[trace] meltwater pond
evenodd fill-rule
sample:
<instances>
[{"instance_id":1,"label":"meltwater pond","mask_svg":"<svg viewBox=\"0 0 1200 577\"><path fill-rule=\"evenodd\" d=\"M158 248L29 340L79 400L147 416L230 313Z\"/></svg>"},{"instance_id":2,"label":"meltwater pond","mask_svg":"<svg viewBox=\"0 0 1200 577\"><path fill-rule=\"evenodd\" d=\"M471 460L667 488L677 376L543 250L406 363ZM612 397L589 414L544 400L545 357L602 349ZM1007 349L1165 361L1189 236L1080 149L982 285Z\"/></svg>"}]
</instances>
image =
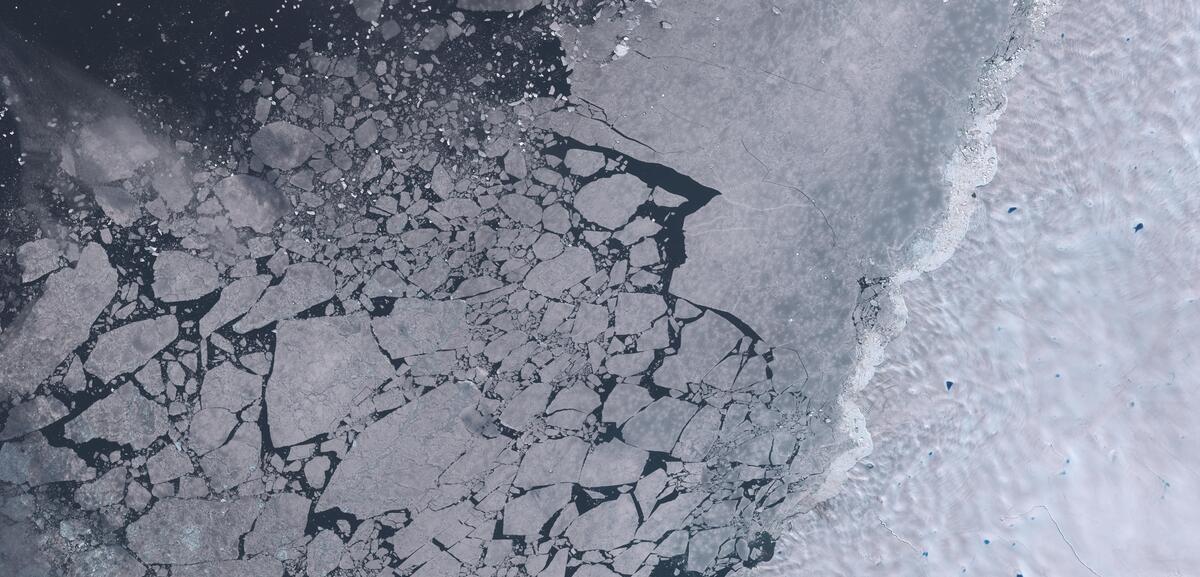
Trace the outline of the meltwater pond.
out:
<instances>
[{"instance_id":1,"label":"meltwater pond","mask_svg":"<svg viewBox=\"0 0 1200 577\"><path fill-rule=\"evenodd\" d=\"M852 575L861 576L958 575L1089 576L1193 574L1200 558L1193 541L1200 514L1195 498L1200 470L1196 358L1200 358L1200 236L1194 216L1200 208L1196 112L1200 35L1192 24L1200 14L1190 2L1068 3L1054 16L1009 90L1008 108L994 136L1000 168L994 182L978 191L981 202L965 242L945 266L903 288L910 321L863 395L875 452L854 468L842 494L797 520L761 576Z\"/></svg>"}]
</instances>

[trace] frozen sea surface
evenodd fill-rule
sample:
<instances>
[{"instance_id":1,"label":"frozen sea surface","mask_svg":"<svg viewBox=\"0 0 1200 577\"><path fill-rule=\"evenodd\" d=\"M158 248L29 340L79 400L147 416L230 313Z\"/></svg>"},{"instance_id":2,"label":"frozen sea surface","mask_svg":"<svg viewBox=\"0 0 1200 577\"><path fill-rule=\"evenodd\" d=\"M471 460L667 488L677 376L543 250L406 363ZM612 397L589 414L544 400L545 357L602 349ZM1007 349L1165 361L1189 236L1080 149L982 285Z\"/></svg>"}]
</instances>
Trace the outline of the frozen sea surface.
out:
<instances>
[{"instance_id":1,"label":"frozen sea surface","mask_svg":"<svg viewBox=\"0 0 1200 577\"><path fill-rule=\"evenodd\" d=\"M1195 498L1200 470L1195 363L1200 347L1200 236L1198 230L1196 94L1200 47L1196 5L1185 2L1066 2L1009 88L1008 108L995 134L1000 170L992 183L978 191L980 202L965 241L945 266L903 287L909 321L863 395L875 452L853 469L842 494L797 520L760 576L853 575L1166 576L1194 574L1200 555L1194 545L1200 510Z\"/></svg>"},{"instance_id":2,"label":"frozen sea surface","mask_svg":"<svg viewBox=\"0 0 1200 577\"><path fill-rule=\"evenodd\" d=\"M936 168L954 147L980 63L1006 34L1009 6L989 1L870 0L850 7L810 0L781 7L718 2L607 4L600 14L579 14L569 1L511 16L457 12L451 2L327 1L319 32L298 26L318 5L260 27L261 11L183 10L178 17L124 2L95 19L93 10L23 10L18 32L0 34L0 82L22 156L10 220L27 226L0 236L18 251L0 317L0 436L0 516L1 567L123 574L87 568L93 559L129 567L233 562L244 572L327 575L349 541L356 570L428 577L521 573L548 577L675 574L722 575L770 558L781 523L839 485L824 482L831 460L857 446L838 404L855 352L863 279L887 274L943 205ZM74 527L27 556L20 547L68 514L100 541L128 546L95 554L79 545ZM165 18L212 30L204 42L156 32ZM228 35L242 31L257 48L245 53ZM520 12L524 2L468 2Z\"/></svg>"},{"instance_id":3,"label":"frozen sea surface","mask_svg":"<svg viewBox=\"0 0 1200 577\"><path fill-rule=\"evenodd\" d=\"M1074 3L1041 28L1053 0L796 0L792 2L503 0L311 0L278 17L268 1L248 8L111 0L113 6L0 8L0 440L0 575L331 575L594 577L738 577L775 555L763 575L1168 575L1191 571L1190 354L1194 345L1194 151L1189 136L1195 10L1183 3ZM796 513L792 535L775 541Z\"/></svg>"}]
</instances>

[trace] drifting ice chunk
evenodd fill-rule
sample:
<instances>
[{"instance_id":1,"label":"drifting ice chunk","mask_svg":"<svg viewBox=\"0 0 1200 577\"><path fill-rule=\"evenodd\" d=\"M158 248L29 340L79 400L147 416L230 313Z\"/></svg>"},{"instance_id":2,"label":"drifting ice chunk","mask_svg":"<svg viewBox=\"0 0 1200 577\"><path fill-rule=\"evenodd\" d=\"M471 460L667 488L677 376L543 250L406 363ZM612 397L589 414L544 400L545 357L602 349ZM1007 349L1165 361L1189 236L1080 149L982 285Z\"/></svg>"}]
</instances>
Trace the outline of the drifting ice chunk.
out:
<instances>
[{"instance_id":1,"label":"drifting ice chunk","mask_svg":"<svg viewBox=\"0 0 1200 577\"><path fill-rule=\"evenodd\" d=\"M3 347L0 351L0 393L23 395L32 392L71 351L88 338L92 323L108 304L117 288L117 273L110 264L103 248L97 244L90 244L83 249L76 268L56 272L47 280L43 294L30 308L24 319L3 333Z\"/></svg>"},{"instance_id":2,"label":"drifting ice chunk","mask_svg":"<svg viewBox=\"0 0 1200 577\"><path fill-rule=\"evenodd\" d=\"M358 439L353 450L337 469L321 499L317 511L334 507L361 517L369 517L389 510L424 507L438 493L440 476L481 439L468 429L461 415L474 406L479 397L478 391L464 383L453 383L441 386L397 410L369 427Z\"/></svg>"},{"instance_id":3,"label":"drifting ice chunk","mask_svg":"<svg viewBox=\"0 0 1200 577\"><path fill-rule=\"evenodd\" d=\"M604 167L606 161L604 155L598 152L579 149L568 150L564 158L564 164L570 171L574 175L586 177L594 174Z\"/></svg>"},{"instance_id":4,"label":"drifting ice chunk","mask_svg":"<svg viewBox=\"0 0 1200 577\"><path fill-rule=\"evenodd\" d=\"M283 170L290 170L300 166L315 154L324 148L322 141L310 131L286 122L278 121L263 126L250 139L252 150L269 166Z\"/></svg>"},{"instance_id":5,"label":"drifting ice chunk","mask_svg":"<svg viewBox=\"0 0 1200 577\"><path fill-rule=\"evenodd\" d=\"M374 22L381 16L383 4L383 0L353 0L354 6L357 16L365 22Z\"/></svg>"},{"instance_id":6,"label":"drifting ice chunk","mask_svg":"<svg viewBox=\"0 0 1200 577\"><path fill-rule=\"evenodd\" d=\"M103 118L82 128L75 146L77 173L80 179L93 184L103 184L132 177L136 170L157 157L160 152L149 141L146 135L132 118L125 116Z\"/></svg>"},{"instance_id":7,"label":"drifting ice chunk","mask_svg":"<svg viewBox=\"0 0 1200 577\"><path fill-rule=\"evenodd\" d=\"M640 205L646 201L650 194L650 190L643 181L634 176L626 174L619 174L611 177L600 179L587 184L577 194L575 200L575 208L586 219L608 229L617 229L627 223Z\"/></svg>"},{"instance_id":8,"label":"drifting ice chunk","mask_svg":"<svg viewBox=\"0 0 1200 577\"><path fill-rule=\"evenodd\" d=\"M649 455L645 450L632 447L618 440L594 446L585 460L580 477L580 484L586 487L595 487L628 484L638 482Z\"/></svg>"},{"instance_id":9,"label":"drifting ice chunk","mask_svg":"<svg viewBox=\"0 0 1200 577\"><path fill-rule=\"evenodd\" d=\"M527 165L524 156L519 150L514 148L507 153L503 161L503 166L506 173L519 180L524 179L527 175Z\"/></svg>"},{"instance_id":10,"label":"drifting ice chunk","mask_svg":"<svg viewBox=\"0 0 1200 577\"><path fill-rule=\"evenodd\" d=\"M87 481L95 477L95 471L91 468L70 449L50 446L41 434L35 434L19 441L7 442L0 449L0 481L15 484L27 483L33 487L55 482L70 481Z\"/></svg>"},{"instance_id":11,"label":"drifting ice chunk","mask_svg":"<svg viewBox=\"0 0 1200 577\"><path fill-rule=\"evenodd\" d=\"M119 327L97 337L96 344L84 365L84 369L106 383L119 375L137 370L177 338L179 334L179 324L175 316L165 315L156 318L133 322Z\"/></svg>"},{"instance_id":12,"label":"drifting ice chunk","mask_svg":"<svg viewBox=\"0 0 1200 577\"><path fill-rule=\"evenodd\" d=\"M534 200L526 196L518 194L510 194L501 198L499 202L499 206L505 213L516 221L527 226L535 226L541 222L543 211Z\"/></svg>"},{"instance_id":13,"label":"drifting ice chunk","mask_svg":"<svg viewBox=\"0 0 1200 577\"><path fill-rule=\"evenodd\" d=\"M128 526L126 533L129 549L147 564L188 564L239 558L239 538L251 529L259 510L255 499L245 498L234 500L163 499L159 501L143 516Z\"/></svg>"},{"instance_id":14,"label":"drifting ice chunk","mask_svg":"<svg viewBox=\"0 0 1200 577\"><path fill-rule=\"evenodd\" d=\"M107 397L96 402L75 418L67 423L65 429L65 437L81 443L98 437L116 443L130 445L135 450L146 448L155 440L166 433L169 424L166 409L157 403L144 397L131 382L121 386Z\"/></svg>"},{"instance_id":15,"label":"drifting ice chunk","mask_svg":"<svg viewBox=\"0 0 1200 577\"><path fill-rule=\"evenodd\" d=\"M625 493L615 500L599 504L594 508L585 512L570 525L565 534L577 550L592 550L611 551L632 542L638 526L638 517L636 507L631 496Z\"/></svg>"},{"instance_id":16,"label":"drifting ice chunk","mask_svg":"<svg viewBox=\"0 0 1200 577\"><path fill-rule=\"evenodd\" d=\"M213 264L201 258L179 251L170 251L159 254L156 258L154 265L154 278L152 290L156 298L164 302L177 302L193 300L208 294L217 289L219 285L218 272Z\"/></svg>"},{"instance_id":17,"label":"drifting ice chunk","mask_svg":"<svg viewBox=\"0 0 1200 577\"><path fill-rule=\"evenodd\" d=\"M524 287L528 289L550 297L558 297L564 291L596 273L594 260L591 253L586 249L581 247L568 247L562 254L551 260L538 263L530 272L524 281Z\"/></svg>"},{"instance_id":18,"label":"drifting ice chunk","mask_svg":"<svg viewBox=\"0 0 1200 577\"><path fill-rule=\"evenodd\" d=\"M248 227L261 234L270 232L276 221L286 213L289 205L287 200L280 191L263 179L246 175L233 175L221 180L215 187L215 194L227 212L230 222L236 227Z\"/></svg>"},{"instance_id":19,"label":"drifting ice chunk","mask_svg":"<svg viewBox=\"0 0 1200 577\"><path fill-rule=\"evenodd\" d=\"M397 359L430 352L465 347L470 340L466 318L466 304L461 301L435 301L405 298L396 300L389 316L373 319L372 326L380 346L393 358Z\"/></svg>"},{"instance_id":20,"label":"drifting ice chunk","mask_svg":"<svg viewBox=\"0 0 1200 577\"><path fill-rule=\"evenodd\" d=\"M262 327L273 322L289 318L333 297L335 290L335 275L327 266L317 263L298 263L288 267L281 282L268 288L260 299L233 328L240 333L245 333Z\"/></svg>"},{"instance_id":21,"label":"drifting ice chunk","mask_svg":"<svg viewBox=\"0 0 1200 577\"><path fill-rule=\"evenodd\" d=\"M532 446L524 455L514 483L516 487L527 488L565 482L577 482L588 447L587 442L575 437L567 437L560 439L545 440Z\"/></svg>"},{"instance_id":22,"label":"drifting ice chunk","mask_svg":"<svg viewBox=\"0 0 1200 577\"><path fill-rule=\"evenodd\" d=\"M601 334L608 327L610 314L608 309L604 306L587 303L579 304L572 326L571 333L572 340L577 343L584 343L592 340Z\"/></svg>"},{"instance_id":23,"label":"drifting ice chunk","mask_svg":"<svg viewBox=\"0 0 1200 577\"><path fill-rule=\"evenodd\" d=\"M360 148L367 148L374 144L378 139L379 132L377 122L372 118L368 118L354 130L354 135L355 143Z\"/></svg>"},{"instance_id":24,"label":"drifting ice chunk","mask_svg":"<svg viewBox=\"0 0 1200 577\"><path fill-rule=\"evenodd\" d=\"M433 25L419 43L418 48L425 51L435 51L447 39L448 35L445 26L439 25Z\"/></svg>"},{"instance_id":25,"label":"drifting ice chunk","mask_svg":"<svg viewBox=\"0 0 1200 577\"><path fill-rule=\"evenodd\" d=\"M681 432L692 416L699 409L696 405L668 397L664 397L655 401L627 421L622 428L622 436L627 443L646 450L668 452L672 450Z\"/></svg>"},{"instance_id":26,"label":"drifting ice chunk","mask_svg":"<svg viewBox=\"0 0 1200 577\"><path fill-rule=\"evenodd\" d=\"M359 396L383 383L393 372L391 364L384 356L370 333L367 315L360 314L344 317L324 317L280 323L276 340L276 360L266 390L266 403L271 436L277 446L293 445L330 429L346 414Z\"/></svg>"}]
</instances>

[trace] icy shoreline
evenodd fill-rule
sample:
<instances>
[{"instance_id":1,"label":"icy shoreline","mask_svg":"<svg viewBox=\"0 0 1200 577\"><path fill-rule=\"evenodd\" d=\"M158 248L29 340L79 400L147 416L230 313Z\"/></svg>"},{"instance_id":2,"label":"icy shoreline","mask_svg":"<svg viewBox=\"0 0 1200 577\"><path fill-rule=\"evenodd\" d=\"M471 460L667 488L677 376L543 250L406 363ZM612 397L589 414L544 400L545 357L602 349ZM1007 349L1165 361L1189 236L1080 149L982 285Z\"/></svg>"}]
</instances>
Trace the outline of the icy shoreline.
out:
<instances>
[{"instance_id":1,"label":"icy shoreline","mask_svg":"<svg viewBox=\"0 0 1200 577\"><path fill-rule=\"evenodd\" d=\"M941 222L931 226L926 237L918 240L909 251L918 254L906 265L888 277L870 285L875 294L859 304L859 314L869 314L873 321L860 325L854 369L843 388L838 402L842 412L841 428L855 446L836 457L815 497L814 505L834 497L846 481L848 471L857 463L871 454L874 444L858 399L859 395L870 383L879 365L885 361L888 343L905 329L908 314L902 291L903 286L940 267L952 257L965 238L973 215L979 207L974 191L990 183L996 174L998 162L992 136L1007 105L1006 84L1018 74L1029 50L1034 48L1046 22L1059 8L1058 0L1026 0L1015 6L1010 20L1008 36L983 66L976 91L972 94L968 115L957 152L951 156L943 170L947 191L946 208Z\"/></svg>"}]
</instances>

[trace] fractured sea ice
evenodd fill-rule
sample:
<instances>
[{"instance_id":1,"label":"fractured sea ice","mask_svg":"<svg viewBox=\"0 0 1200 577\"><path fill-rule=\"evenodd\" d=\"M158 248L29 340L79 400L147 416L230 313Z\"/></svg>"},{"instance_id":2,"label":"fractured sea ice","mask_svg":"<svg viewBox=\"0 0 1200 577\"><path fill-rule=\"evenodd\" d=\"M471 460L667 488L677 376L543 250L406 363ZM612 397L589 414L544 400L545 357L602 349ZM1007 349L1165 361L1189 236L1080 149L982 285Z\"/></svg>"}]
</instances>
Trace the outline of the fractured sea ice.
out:
<instances>
[{"instance_id":1,"label":"fractured sea ice","mask_svg":"<svg viewBox=\"0 0 1200 577\"><path fill-rule=\"evenodd\" d=\"M277 221L287 211L288 201L277 188L261 178L247 175L232 175L218 182L215 187L216 197L228 213L230 222L236 227L247 227L259 233L269 233Z\"/></svg>"},{"instance_id":2,"label":"fractured sea ice","mask_svg":"<svg viewBox=\"0 0 1200 577\"><path fill-rule=\"evenodd\" d=\"M623 103L627 82L598 86L595 57L611 78L661 74L661 94L696 98L696 110L717 119L706 98L725 98L719 90L679 95L670 70L647 72L661 47L688 27L687 15L672 16L677 30L611 46L614 28L633 22L627 14L563 28L578 8L562 2L502 19L492 12L535 9L538 0L459 0L456 10L402 13L393 1L344 2L346 36L304 44L232 84L229 133L214 134L161 120L175 151L157 145L165 138L120 125L96 142L127 143L130 151L60 144L61 166L82 185L81 208L64 238L43 230L17 257L34 301L0 337L4 420L0 478L6 485L0 514L18 511L45 527L41 548L69 541L71 551L54 551L66 572L173 576L618 577L734 575L769 555L773 532L814 493L837 441L818 426L831 399L806 379L830 381L830 359L808 359L819 343L785 357L782 343L760 337L758 321L784 315L775 293L738 301L742 283L784 285L792 271L831 273L807 251L829 232L808 222L832 199L818 191L801 203L790 188L765 182L782 158L768 148L772 134L742 135L735 121L720 138L701 138L709 125L668 122ZM755 96L781 94L782 71L765 75ZM535 47L499 70L493 64L512 46ZM96 137L102 127L84 115L77 124ZM766 101L737 111L780 110Z\"/></svg>"},{"instance_id":3,"label":"fractured sea ice","mask_svg":"<svg viewBox=\"0 0 1200 577\"><path fill-rule=\"evenodd\" d=\"M110 577L142 577L146 571L146 567L122 547L115 545L108 545L93 549L81 555L76 559L76 563L72 577L81 577L99 575Z\"/></svg>"},{"instance_id":4,"label":"fractured sea ice","mask_svg":"<svg viewBox=\"0 0 1200 577\"><path fill-rule=\"evenodd\" d=\"M524 282L526 288L549 297L558 297L564 291L596 273L594 258L589 251L581 247L570 247L552 260L540 262L530 271Z\"/></svg>"},{"instance_id":5,"label":"fractured sea ice","mask_svg":"<svg viewBox=\"0 0 1200 577\"><path fill-rule=\"evenodd\" d=\"M95 477L95 470L89 466L69 448L51 446L41 434L34 434L17 441L5 442L0 449L0 481L19 485L26 484L32 487L64 481L86 481Z\"/></svg>"},{"instance_id":6,"label":"fractured sea ice","mask_svg":"<svg viewBox=\"0 0 1200 577\"><path fill-rule=\"evenodd\" d=\"M605 228L614 230L620 228L630 220L639 206L647 200L651 192L644 182L634 176L626 174L620 174L593 181L584 186L578 193L575 200L575 207L584 218Z\"/></svg>"},{"instance_id":7,"label":"fractured sea ice","mask_svg":"<svg viewBox=\"0 0 1200 577\"><path fill-rule=\"evenodd\" d=\"M287 267L280 282L267 288L258 300L241 319L234 324L234 330L243 333L260 328L274 322L292 317L333 297L336 286L335 275L329 267L319 263L296 263ZM247 294L254 292L247 288Z\"/></svg>"},{"instance_id":8,"label":"fractured sea ice","mask_svg":"<svg viewBox=\"0 0 1200 577\"><path fill-rule=\"evenodd\" d=\"M167 432L168 424L167 409L156 402L145 397L133 383L126 383L118 387L114 392L94 403L66 425L65 432L66 437L80 443L96 438L131 446L136 450L145 448Z\"/></svg>"},{"instance_id":9,"label":"fractured sea ice","mask_svg":"<svg viewBox=\"0 0 1200 577\"><path fill-rule=\"evenodd\" d=\"M262 159L264 163L275 168L287 170L298 167L319 151L324 150L324 143L310 131L290 123L280 121L270 123L262 127L250 138L251 150Z\"/></svg>"},{"instance_id":10,"label":"fractured sea ice","mask_svg":"<svg viewBox=\"0 0 1200 577\"><path fill-rule=\"evenodd\" d=\"M213 489L219 491L223 491L259 477L261 473L262 435L256 422L243 422L228 441L220 447L205 454L200 460L201 468L207 476Z\"/></svg>"},{"instance_id":11,"label":"fractured sea ice","mask_svg":"<svg viewBox=\"0 0 1200 577\"><path fill-rule=\"evenodd\" d=\"M276 551L303 538L311 502L301 495L290 493L282 493L274 496L264 504L251 532L245 536L243 547L246 554L252 556L261 553L270 553L273 557Z\"/></svg>"},{"instance_id":12,"label":"fractured sea ice","mask_svg":"<svg viewBox=\"0 0 1200 577\"><path fill-rule=\"evenodd\" d=\"M211 561L238 559L241 536L252 529L260 511L259 501L255 497L227 500L173 499L158 500L147 513L129 525L126 532L129 549L144 562L154 564L191 564Z\"/></svg>"},{"instance_id":13,"label":"fractured sea ice","mask_svg":"<svg viewBox=\"0 0 1200 577\"><path fill-rule=\"evenodd\" d=\"M0 391L7 395L22 395L34 391L41 381L78 346L88 338L91 326L98 316L107 306L117 289L117 272L110 264L105 250L97 243L85 246L75 267L55 272L47 279L43 293L20 322L5 331L0 341Z\"/></svg>"},{"instance_id":14,"label":"fractured sea ice","mask_svg":"<svg viewBox=\"0 0 1200 577\"><path fill-rule=\"evenodd\" d=\"M647 451L626 444L620 441L613 440L593 446L585 459L580 475L579 483L586 487L594 487L620 485L636 483L640 479L649 456Z\"/></svg>"},{"instance_id":15,"label":"fractured sea ice","mask_svg":"<svg viewBox=\"0 0 1200 577\"><path fill-rule=\"evenodd\" d=\"M224 362L206 371L201 387L201 406L206 409L222 409L233 413L237 413L261 397L263 378L240 369L231 362Z\"/></svg>"},{"instance_id":16,"label":"fractured sea ice","mask_svg":"<svg viewBox=\"0 0 1200 577\"><path fill-rule=\"evenodd\" d=\"M226 560L205 562L196 564L175 566L172 570L172 577L282 577L284 573L284 567L282 562L269 554L261 554L248 559Z\"/></svg>"},{"instance_id":17,"label":"fractured sea ice","mask_svg":"<svg viewBox=\"0 0 1200 577\"><path fill-rule=\"evenodd\" d=\"M118 466L91 482L82 485L74 492L74 499L84 510L93 510L118 503L123 499L128 473L127 468Z\"/></svg>"},{"instance_id":18,"label":"fractured sea ice","mask_svg":"<svg viewBox=\"0 0 1200 577\"><path fill-rule=\"evenodd\" d=\"M153 272L154 278L151 288L154 294L159 300L170 303L193 300L215 291L219 286L219 277L215 266L206 260L181 251L168 251L159 254L155 259Z\"/></svg>"},{"instance_id":19,"label":"fractured sea ice","mask_svg":"<svg viewBox=\"0 0 1200 577\"><path fill-rule=\"evenodd\" d=\"M664 397L656 400L637 413L622 426L622 435L627 443L646 450L671 452L681 432L698 409L696 405L668 397Z\"/></svg>"},{"instance_id":20,"label":"fractured sea ice","mask_svg":"<svg viewBox=\"0 0 1200 577\"><path fill-rule=\"evenodd\" d=\"M460 383L443 386L404 406L367 428L352 450L335 472L319 503L318 510L335 507L360 516L371 516L385 511L407 508L419 510L445 493L456 494L464 488L440 486L439 478L481 439L468 429L460 415L475 403L478 393L468 385ZM402 483L389 482L393 479L404 479ZM418 444L407 439L423 439Z\"/></svg>"},{"instance_id":21,"label":"fractured sea ice","mask_svg":"<svg viewBox=\"0 0 1200 577\"><path fill-rule=\"evenodd\" d=\"M583 513L571 523L565 534L573 546L581 550L591 550L612 551L632 541L638 528L638 513L631 496L626 494L611 501L606 501Z\"/></svg>"},{"instance_id":22,"label":"fractured sea ice","mask_svg":"<svg viewBox=\"0 0 1200 577\"><path fill-rule=\"evenodd\" d=\"M17 248L17 262L21 269L21 282L30 283L58 270L64 265L63 252L58 243L52 239L44 238L25 243Z\"/></svg>"},{"instance_id":23,"label":"fractured sea ice","mask_svg":"<svg viewBox=\"0 0 1200 577\"><path fill-rule=\"evenodd\" d=\"M138 321L123 325L101 334L97 337L95 346L89 354L83 366L86 371L104 382L108 382L120 375L136 371L179 337L179 322L174 316L165 315L159 317Z\"/></svg>"},{"instance_id":24,"label":"fractured sea ice","mask_svg":"<svg viewBox=\"0 0 1200 577\"><path fill-rule=\"evenodd\" d=\"M31 399L17 404L10 408L4 427L0 432L0 441L5 441L22 436L28 433L39 429L66 416L69 412L68 408L55 398L48 396L36 396Z\"/></svg>"},{"instance_id":25,"label":"fractured sea ice","mask_svg":"<svg viewBox=\"0 0 1200 577\"><path fill-rule=\"evenodd\" d=\"M396 300L389 315L372 320L372 331L381 346L393 360L431 352L465 347L469 340L466 317L466 304L460 301L435 301L405 298Z\"/></svg>"},{"instance_id":26,"label":"fractured sea ice","mask_svg":"<svg viewBox=\"0 0 1200 577\"><path fill-rule=\"evenodd\" d=\"M122 180L133 176L137 169L158 157L159 151L148 139L145 133L133 118L126 116L108 116L81 128L74 148L78 175L84 181L101 184Z\"/></svg>"},{"instance_id":27,"label":"fractured sea ice","mask_svg":"<svg viewBox=\"0 0 1200 577\"><path fill-rule=\"evenodd\" d=\"M266 387L266 402L271 436L277 446L291 445L332 429L342 417L348 413L354 401L381 384L393 374L392 365L381 351L372 333L367 315L359 314L351 316L286 321L280 324L276 341L276 359Z\"/></svg>"}]
</instances>

